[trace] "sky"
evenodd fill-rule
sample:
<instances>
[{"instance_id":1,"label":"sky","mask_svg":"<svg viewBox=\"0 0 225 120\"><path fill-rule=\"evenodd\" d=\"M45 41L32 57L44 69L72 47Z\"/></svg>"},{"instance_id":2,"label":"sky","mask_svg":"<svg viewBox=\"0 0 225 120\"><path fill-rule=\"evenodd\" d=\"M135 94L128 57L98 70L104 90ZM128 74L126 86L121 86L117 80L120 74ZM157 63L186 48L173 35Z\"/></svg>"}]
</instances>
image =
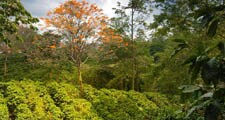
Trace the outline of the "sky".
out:
<instances>
[{"instance_id":1,"label":"sky","mask_svg":"<svg viewBox=\"0 0 225 120\"><path fill-rule=\"evenodd\" d=\"M47 12L55 8L65 1L67 0L21 0L21 1L25 8L27 10L35 17L42 17L46 16ZM129 0L86 0L91 3L96 3L103 11L108 17L113 17L114 15L114 11L111 9L117 6L117 2L119 1L124 5L126 5L127 4Z\"/></svg>"},{"instance_id":2,"label":"sky","mask_svg":"<svg viewBox=\"0 0 225 120\"><path fill-rule=\"evenodd\" d=\"M21 0L22 3L27 11L28 11L33 15L31 16L38 17L46 17L48 12L48 11L52 10L57 7L61 4L65 2L67 0ZM94 3L98 5L97 6L101 8L105 14L106 15L110 18L115 16L114 11L111 9L117 7L117 3L118 1L122 4L120 5L126 6L128 4L129 0L85 0L90 3ZM153 13L147 20L149 23L153 22L153 14L155 13L157 13L157 11L153 11ZM40 26L44 25L44 23L41 19L39 22L40 23L34 24L36 27L40 27ZM41 32L43 32L42 30Z\"/></svg>"}]
</instances>

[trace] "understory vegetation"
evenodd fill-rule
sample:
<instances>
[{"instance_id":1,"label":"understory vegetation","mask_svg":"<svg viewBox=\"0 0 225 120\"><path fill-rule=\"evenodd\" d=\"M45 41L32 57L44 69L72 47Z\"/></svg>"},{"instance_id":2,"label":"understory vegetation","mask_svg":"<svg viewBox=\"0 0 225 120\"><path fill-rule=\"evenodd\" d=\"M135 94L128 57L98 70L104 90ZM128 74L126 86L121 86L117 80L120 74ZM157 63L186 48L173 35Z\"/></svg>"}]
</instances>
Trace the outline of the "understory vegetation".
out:
<instances>
[{"instance_id":1,"label":"understory vegetation","mask_svg":"<svg viewBox=\"0 0 225 120\"><path fill-rule=\"evenodd\" d=\"M149 92L141 93L133 91L127 91L129 92L113 89L99 89L94 88L89 85L84 85L84 96L82 97L80 96L78 87L67 83L61 82L36 82L29 80L23 80L19 81L1 82L0 85L1 90L0 95L0 111L1 120L6 120L10 119L23 120L27 119L32 120L44 120L42 119L50 120L54 119L59 120L65 119L78 120L101 120L105 119L114 120L129 120L148 119L161 120L169 118L173 119L181 117L179 114L175 114L177 109L179 108L179 105L174 102L169 100L163 95L159 93Z\"/></svg>"}]
</instances>

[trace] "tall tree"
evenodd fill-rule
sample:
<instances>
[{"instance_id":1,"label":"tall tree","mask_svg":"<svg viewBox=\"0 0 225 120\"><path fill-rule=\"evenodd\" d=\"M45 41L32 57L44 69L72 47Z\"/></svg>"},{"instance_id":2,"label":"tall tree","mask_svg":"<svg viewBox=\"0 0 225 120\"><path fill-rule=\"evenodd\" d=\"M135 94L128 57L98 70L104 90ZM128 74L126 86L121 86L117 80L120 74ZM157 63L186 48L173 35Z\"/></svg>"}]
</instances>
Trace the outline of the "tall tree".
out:
<instances>
[{"instance_id":1,"label":"tall tree","mask_svg":"<svg viewBox=\"0 0 225 120\"><path fill-rule=\"evenodd\" d=\"M115 12L118 16L114 18L112 18L112 27L116 27L114 28L125 35L124 37L128 37L130 39L130 43L132 54L132 68L131 68L133 72L132 71L131 89L134 90L135 90L135 82L138 77L137 62L135 47L135 39L141 36L135 35L140 31L146 30L148 22L146 20L151 10L150 8L150 4L146 4L150 1L146 0L129 0L128 4L126 6L122 6L120 2L118 2L118 9L114 8ZM143 35L148 33L146 32L147 33L143 33Z\"/></svg>"},{"instance_id":2,"label":"tall tree","mask_svg":"<svg viewBox=\"0 0 225 120\"><path fill-rule=\"evenodd\" d=\"M5 57L4 70L4 75L6 75L7 71L7 57L10 52L10 39L7 38L7 34L9 34L16 33L18 29L19 24L30 24L36 22L38 22L38 20L37 18L33 18L29 12L25 10L25 9L21 3L20 0L1 0L0 3L0 42L4 42L2 43L6 48L4 52ZM33 28L32 25L31 27Z\"/></svg>"},{"instance_id":3,"label":"tall tree","mask_svg":"<svg viewBox=\"0 0 225 120\"><path fill-rule=\"evenodd\" d=\"M48 13L48 18L45 18L46 23L50 26L52 26L56 28L58 33L62 35L64 37L64 41L67 46L70 60L72 61L77 68L78 79L80 87L81 93L82 95L83 91L83 84L81 74L81 67L82 63L88 58L84 58L86 54L85 55L87 48L88 50L88 43L92 42L97 40L99 36L98 32L104 29L107 25L107 17L103 14L102 10L98 8L95 4L90 4L84 0L80 1L74 0L70 0L65 2L58 7Z\"/></svg>"}]
</instances>

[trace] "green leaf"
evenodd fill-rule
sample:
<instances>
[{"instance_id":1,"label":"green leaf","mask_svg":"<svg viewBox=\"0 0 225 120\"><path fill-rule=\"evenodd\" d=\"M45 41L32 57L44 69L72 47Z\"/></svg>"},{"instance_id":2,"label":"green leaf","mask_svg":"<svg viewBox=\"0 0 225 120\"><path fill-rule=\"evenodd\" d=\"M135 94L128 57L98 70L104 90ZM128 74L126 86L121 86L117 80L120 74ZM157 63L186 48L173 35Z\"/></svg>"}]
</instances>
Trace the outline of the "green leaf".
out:
<instances>
[{"instance_id":1,"label":"green leaf","mask_svg":"<svg viewBox=\"0 0 225 120\"><path fill-rule=\"evenodd\" d=\"M211 99L213 97L214 93L212 92L208 92L202 95L196 100L191 104L191 106L195 106L196 105L200 103L198 102L202 102L203 99L204 101L207 100Z\"/></svg>"},{"instance_id":2,"label":"green leaf","mask_svg":"<svg viewBox=\"0 0 225 120\"><path fill-rule=\"evenodd\" d=\"M199 63L201 63L208 60L209 59L208 56L204 55L200 55L202 56L198 56L196 59L196 62Z\"/></svg>"},{"instance_id":3,"label":"green leaf","mask_svg":"<svg viewBox=\"0 0 225 120\"><path fill-rule=\"evenodd\" d=\"M178 45L176 49L175 47L175 49L171 55L171 58L174 57L174 56L185 48L187 48L189 46L185 43L181 43L179 44Z\"/></svg>"},{"instance_id":4,"label":"green leaf","mask_svg":"<svg viewBox=\"0 0 225 120\"><path fill-rule=\"evenodd\" d=\"M180 89L181 89L183 93L192 93L198 90L200 90L200 87L199 86L191 85L183 85L177 88Z\"/></svg>"},{"instance_id":5,"label":"green leaf","mask_svg":"<svg viewBox=\"0 0 225 120\"><path fill-rule=\"evenodd\" d=\"M188 42L187 42L183 39L173 39L173 41L179 43L171 55L171 59L173 57L178 53L183 50L183 49L188 47Z\"/></svg>"},{"instance_id":6,"label":"green leaf","mask_svg":"<svg viewBox=\"0 0 225 120\"><path fill-rule=\"evenodd\" d=\"M201 96L200 97L199 99L209 98L213 97L213 92L210 92L206 93Z\"/></svg>"},{"instance_id":7,"label":"green leaf","mask_svg":"<svg viewBox=\"0 0 225 120\"><path fill-rule=\"evenodd\" d=\"M213 37L216 33L218 25L219 19L216 19L212 20L209 26L207 32L207 34L209 37Z\"/></svg>"}]
</instances>

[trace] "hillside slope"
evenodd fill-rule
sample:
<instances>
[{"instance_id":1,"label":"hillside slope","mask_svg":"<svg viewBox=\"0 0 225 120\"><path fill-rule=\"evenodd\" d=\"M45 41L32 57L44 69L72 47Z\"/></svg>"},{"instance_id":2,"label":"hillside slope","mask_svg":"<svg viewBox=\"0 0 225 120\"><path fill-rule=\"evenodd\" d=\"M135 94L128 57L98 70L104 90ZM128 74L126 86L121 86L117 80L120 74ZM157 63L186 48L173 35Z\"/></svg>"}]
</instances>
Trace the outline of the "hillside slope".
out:
<instances>
[{"instance_id":1,"label":"hillside slope","mask_svg":"<svg viewBox=\"0 0 225 120\"><path fill-rule=\"evenodd\" d=\"M157 93L140 93L133 91L122 91L111 89L102 89L98 90L94 88L89 85L85 85L84 90L85 95L82 98L79 94L79 91L77 87L66 83L48 82L49 83L40 82L36 82L29 80L20 81L2 82L0 84L0 120L14 119L19 120L83 120L156 120L158 119L162 120L173 116L174 110L174 105L171 105L168 100L164 96Z\"/></svg>"}]
</instances>

